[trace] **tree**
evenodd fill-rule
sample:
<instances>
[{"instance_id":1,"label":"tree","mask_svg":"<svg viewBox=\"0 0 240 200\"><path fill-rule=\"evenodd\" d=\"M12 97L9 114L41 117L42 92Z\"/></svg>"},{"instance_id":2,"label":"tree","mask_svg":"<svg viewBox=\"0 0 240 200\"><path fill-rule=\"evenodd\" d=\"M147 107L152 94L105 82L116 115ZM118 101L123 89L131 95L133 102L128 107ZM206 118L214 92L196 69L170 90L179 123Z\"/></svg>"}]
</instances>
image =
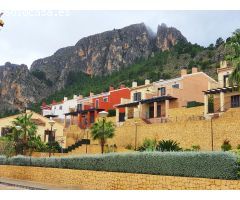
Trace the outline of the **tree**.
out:
<instances>
[{"instance_id":1,"label":"tree","mask_svg":"<svg viewBox=\"0 0 240 200\"><path fill-rule=\"evenodd\" d=\"M23 115L17 117L12 123L13 125L11 128L11 133L10 133L5 136L9 139L8 140L13 142L14 144L16 154L21 154L26 155L27 150L29 150L29 154L31 155L31 154L38 146L41 141L41 137L36 135L37 131L37 127L35 123L31 121L32 115L33 114L21 114Z\"/></svg>"},{"instance_id":2,"label":"tree","mask_svg":"<svg viewBox=\"0 0 240 200\"><path fill-rule=\"evenodd\" d=\"M156 147L157 152L158 151L181 151L182 149L176 141L170 140L160 140Z\"/></svg>"},{"instance_id":3,"label":"tree","mask_svg":"<svg viewBox=\"0 0 240 200\"><path fill-rule=\"evenodd\" d=\"M239 87L240 83L240 64L239 62L229 77L229 84L233 86L234 85L238 85Z\"/></svg>"},{"instance_id":4,"label":"tree","mask_svg":"<svg viewBox=\"0 0 240 200\"><path fill-rule=\"evenodd\" d=\"M223 44L224 44L224 40L220 37L216 40L215 47L217 48Z\"/></svg>"},{"instance_id":5,"label":"tree","mask_svg":"<svg viewBox=\"0 0 240 200\"><path fill-rule=\"evenodd\" d=\"M113 122L109 121L108 122L104 120L99 120L98 122L94 123L94 124L91 128L91 133L93 140L99 140L101 147L101 153L104 153L104 146L108 138L113 138L115 134L115 126Z\"/></svg>"}]
</instances>

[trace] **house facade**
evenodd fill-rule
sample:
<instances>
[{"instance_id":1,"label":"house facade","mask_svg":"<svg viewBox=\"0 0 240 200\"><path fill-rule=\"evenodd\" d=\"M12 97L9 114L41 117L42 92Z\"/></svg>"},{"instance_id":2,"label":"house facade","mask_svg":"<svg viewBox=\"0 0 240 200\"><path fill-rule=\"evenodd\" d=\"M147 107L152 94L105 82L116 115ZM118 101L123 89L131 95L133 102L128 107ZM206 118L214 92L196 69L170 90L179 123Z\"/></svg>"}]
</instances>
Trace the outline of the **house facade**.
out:
<instances>
[{"instance_id":1,"label":"house facade","mask_svg":"<svg viewBox=\"0 0 240 200\"><path fill-rule=\"evenodd\" d=\"M76 113L78 118L78 123L79 127L84 129L85 128L89 127L96 121L99 112L104 111L110 112L114 110L115 110L115 105L119 104L121 102L121 98L130 98L130 89L122 85L119 89L115 89L112 87L110 87L108 92L103 93L95 95L91 95L87 98L79 99L78 102L77 109Z\"/></svg>"},{"instance_id":2,"label":"house facade","mask_svg":"<svg viewBox=\"0 0 240 200\"><path fill-rule=\"evenodd\" d=\"M229 83L229 77L233 71L234 69L231 64L225 61L220 61L220 66L217 70L218 76L218 83L209 89L204 91L204 113L206 117L216 113L220 114L224 112L230 108L233 108L240 107L240 91L238 86L230 86Z\"/></svg>"},{"instance_id":3,"label":"house facade","mask_svg":"<svg viewBox=\"0 0 240 200\"><path fill-rule=\"evenodd\" d=\"M91 126L95 122L99 112L104 111L108 111L115 110L115 106L121 102L121 98L130 98L130 89L122 85L118 89L114 89L111 85L108 92L104 92L100 94L95 94L91 92L88 97L83 97L82 95L76 96L78 95L73 95L73 99L67 99L65 96L63 101L59 103L53 103L50 105L46 105L42 106L42 110L43 116L49 117L50 116L55 117L55 120L62 120L65 127L76 123L79 127L84 129Z\"/></svg>"},{"instance_id":4,"label":"house facade","mask_svg":"<svg viewBox=\"0 0 240 200\"><path fill-rule=\"evenodd\" d=\"M186 69L181 69L181 76L177 78L166 80L160 80L151 84L149 80L145 80L145 84L137 87L137 83L133 82L131 90L131 99L122 99L121 104L117 105L116 120L118 122L124 121L130 118L140 118L148 121L152 123L164 121L168 119L169 115L169 109L183 107L187 106L187 104L191 102L202 103L204 102L204 96L202 95L202 91L210 88L211 86L216 84L217 82L206 74L202 72L198 72L198 70L195 66L192 70L192 73L188 74ZM123 109L124 107L124 111L120 111L119 109Z\"/></svg>"}]
</instances>

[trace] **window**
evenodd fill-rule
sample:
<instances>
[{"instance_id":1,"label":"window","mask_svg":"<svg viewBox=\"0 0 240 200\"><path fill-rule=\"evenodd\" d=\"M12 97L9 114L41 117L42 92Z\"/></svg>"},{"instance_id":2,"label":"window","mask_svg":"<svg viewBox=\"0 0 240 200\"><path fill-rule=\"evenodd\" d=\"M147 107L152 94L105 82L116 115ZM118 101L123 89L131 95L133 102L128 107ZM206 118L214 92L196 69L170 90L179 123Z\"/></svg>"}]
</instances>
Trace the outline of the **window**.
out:
<instances>
[{"instance_id":1,"label":"window","mask_svg":"<svg viewBox=\"0 0 240 200\"><path fill-rule=\"evenodd\" d=\"M179 83L176 83L172 85L172 88L177 88L178 90L180 86Z\"/></svg>"},{"instance_id":2,"label":"window","mask_svg":"<svg viewBox=\"0 0 240 200\"><path fill-rule=\"evenodd\" d=\"M103 100L103 102L108 102L108 97L104 97Z\"/></svg>"},{"instance_id":3,"label":"window","mask_svg":"<svg viewBox=\"0 0 240 200\"><path fill-rule=\"evenodd\" d=\"M62 106L59 106L59 109L62 110Z\"/></svg>"},{"instance_id":4,"label":"window","mask_svg":"<svg viewBox=\"0 0 240 200\"><path fill-rule=\"evenodd\" d=\"M240 107L240 95L233 95L235 96L231 96L231 106L232 108L236 107Z\"/></svg>"},{"instance_id":5,"label":"window","mask_svg":"<svg viewBox=\"0 0 240 200\"><path fill-rule=\"evenodd\" d=\"M141 92L137 92L133 94L133 101L140 101L141 99Z\"/></svg>"},{"instance_id":6,"label":"window","mask_svg":"<svg viewBox=\"0 0 240 200\"><path fill-rule=\"evenodd\" d=\"M82 110L82 104L78 104L77 106L77 110L80 111Z\"/></svg>"},{"instance_id":7,"label":"window","mask_svg":"<svg viewBox=\"0 0 240 200\"><path fill-rule=\"evenodd\" d=\"M162 87L158 89L159 91L160 96L162 96L166 95L166 88L164 87Z\"/></svg>"},{"instance_id":8,"label":"window","mask_svg":"<svg viewBox=\"0 0 240 200\"><path fill-rule=\"evenodd\" d=\"M224 87L227 87L228 85L229 74L225 75L223 77L224 84Z\"/></svg>"},{"instance_id":9,"label":"window","mask_svg":"<svg viewBox=\"0 0 240 200\"><path fill-rule=\"evenodd\" d=\"M98 98L95 102L95 107L98 108L99 106L99 102Z\"/></svg>"}]
</instances>

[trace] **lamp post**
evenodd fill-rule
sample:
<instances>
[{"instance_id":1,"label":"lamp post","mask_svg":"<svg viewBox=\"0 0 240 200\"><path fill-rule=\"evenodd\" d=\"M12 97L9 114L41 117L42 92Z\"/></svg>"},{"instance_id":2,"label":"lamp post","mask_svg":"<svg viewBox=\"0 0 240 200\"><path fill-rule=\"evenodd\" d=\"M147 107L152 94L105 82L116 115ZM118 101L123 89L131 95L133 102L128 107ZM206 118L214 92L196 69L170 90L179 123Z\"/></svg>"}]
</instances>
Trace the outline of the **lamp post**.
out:
<instances>
[{"instance_id":1,"label":"lamp post","mask_svg":"<svg viewBox=\"0 0 240 200\"><path fill-rule=\"evenodd\" d=\"M105 132L104 127L106 120L106 118L108 114L109 113L105 111L101 111L100 113L99 111L99 115L103 120L103 126L102 139L101 137L102 141L100 142L104 142L104 136ZM103 155L104 147L104 143L103 146L102 153Z\"/></svg>"},{"instance_id":2,"label":"lamp post","mask_svg":"<svg viewBox=\"0 0 240 200\"><path fill-rule=\"evenodd\" d=\"M138 122L135 121L134 123L135 125L135 147L134 149L136 152L137 148L137 130Z\"/></svg>"},{"instance_id":3,"label":"lamp post","mask_svg":"<svg viewBox=\"0 0 240 200\"><path fill-rule=\"evenodd\" d=\"M51 128L50 133L48 138L49 146L49 158L51 155L52 141L53 125L54 127L55 122L52 118L51 116L49 121L50 122L48 122Z\"/></svg>"},{"instance_id":4,"label":"lamp post","mask_svg":"<svg viewBox=\"0 0 240 200\"><path fill-rule=\"evenodd\" d=\"M211 118L211 146L213 152L214 150L214 146L213 148L214 144L213 133L213 115Z\"/></svg>"}]
</instances>

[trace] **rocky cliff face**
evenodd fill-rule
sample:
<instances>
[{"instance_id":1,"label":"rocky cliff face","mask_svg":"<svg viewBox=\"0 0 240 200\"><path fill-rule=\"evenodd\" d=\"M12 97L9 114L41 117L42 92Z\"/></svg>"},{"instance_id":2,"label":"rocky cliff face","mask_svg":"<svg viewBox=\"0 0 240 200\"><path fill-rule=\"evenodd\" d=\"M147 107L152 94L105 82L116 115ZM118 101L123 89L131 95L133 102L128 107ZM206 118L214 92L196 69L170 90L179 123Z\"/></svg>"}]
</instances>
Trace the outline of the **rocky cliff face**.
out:
<instances>
[{"instance_id":1,"label":"rocky cliff face","mask_svg":"<svg viewBox=\"0 0 240 200\"><path fill-rule=\"evenodd\" d=\"M14 65L10 63L0 67L0 110L11 109L19 109L27 102L36 102L61 89L65 87L67 82L68 76L70 72L77 72L81 71L91 75L103 75L111 73L118 70L122 67L128 66L132 64L139 58L146 58L156 51L163 51L168 49L174 45L180 40L186 41L185 37L175 28L169 28L165 25L158 26L157 34L153 34L143 23L136 24L120 29L116 29L87 37L83 38L77 42L75 46L71 46L57 50L52 56L36 60L32 64L30 70L24 65Z\"/></svg>"},{"instance_id":2,"label":"rocky cliff face","mask_svg":"<svg viewBox=\"0 0 240 200\"><path fill-rule=\"evenodd\" d=\"M44 98L47 94L46 92L47 90L46 86L42 83L38 79L31 75L26 65L15 65L10 63L6 63L4 66L0 66L0 111L20 109L24 107L26 103L35 102L36 102L40 99Z\"/></svg>"},{"instance_id":3,"label":"rocky cliff face","mask_svg":"<svg viewBox=\"0 0 240 200\"><path fill-rule=\"evenodd\" d=\"M45 73L47 79L52 81L56 90L63 88L66 84L67 77L70 71L75 71L73 72L81 71L93 75L102 75L111 73L118 70L122 67L132 65L138 58L146 58L156 51L163 51L168 49L174 45L180 40L186 41L185 37L175 28L169 28L165 25L158 26L157 34L155 35L142 23L140 24L136 24L120 29L116 29L87 37L83 38L76 43L76 45L58 50L55 54L49 57L37 60L31 65L31 71L41 71Z\"/></svg>"}]
</instances>

